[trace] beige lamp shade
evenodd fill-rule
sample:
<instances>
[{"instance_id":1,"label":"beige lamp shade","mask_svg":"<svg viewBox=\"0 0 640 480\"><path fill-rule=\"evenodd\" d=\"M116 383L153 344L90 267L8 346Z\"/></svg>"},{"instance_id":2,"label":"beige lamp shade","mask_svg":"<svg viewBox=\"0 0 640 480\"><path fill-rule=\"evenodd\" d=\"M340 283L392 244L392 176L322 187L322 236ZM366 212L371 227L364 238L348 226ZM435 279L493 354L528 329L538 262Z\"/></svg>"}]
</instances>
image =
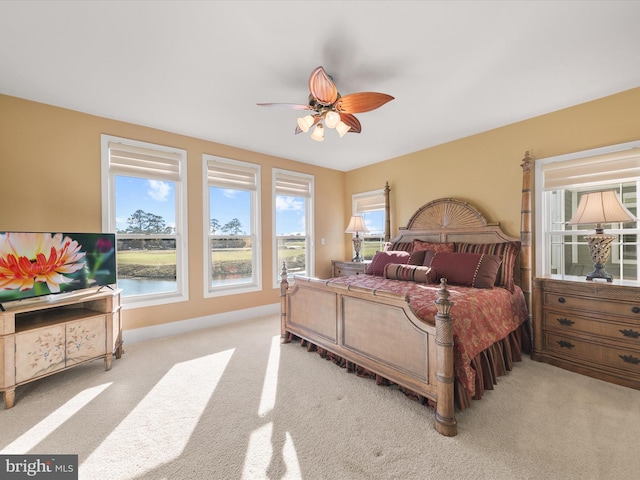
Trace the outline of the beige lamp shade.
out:
<instances>
[{"instance_id":1,"label":"beige lamp shade","mask_svg":"<svg viewBox=\"0 0 640 480\"><path fill-rule=\"evenodd\" d=\"M605 223L625 222L634 221L635 217L621 203L615 191L601 191L588 193L582 196L580 202L576 211L568 223L569 225L582 224L594 224L599 225Z\"/></svg>"},{"instance_id":2,"label":"beige lamp shade","mask_svg":"<svg viewBox=\"0 0 640 480\"><path fill-rule=\"evenodd\" d=\"M362 216L352 216L348 225L344 233L352 233L369 232L365 224L364 220Z\"/></svg>"}]
</instances>

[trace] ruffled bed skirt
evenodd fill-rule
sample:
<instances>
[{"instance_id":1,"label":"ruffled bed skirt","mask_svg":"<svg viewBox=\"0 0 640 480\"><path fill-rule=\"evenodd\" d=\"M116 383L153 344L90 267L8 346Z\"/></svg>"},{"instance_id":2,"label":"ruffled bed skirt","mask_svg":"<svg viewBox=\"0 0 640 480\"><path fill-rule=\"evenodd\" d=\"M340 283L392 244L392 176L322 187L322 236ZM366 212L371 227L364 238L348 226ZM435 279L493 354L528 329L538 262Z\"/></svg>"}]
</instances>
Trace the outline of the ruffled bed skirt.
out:
<instances>
[{"instance_id":1,"label":"ruffled bed skirt","mask_svg":"<svg viewBox=\"0 0 640 480\"><path fill-rule=\"evenodd\" d=\"M531 353L531 343L528 322L524 322L520 327L506 337L480 353L472 360L471 365L476 374L475 379L475 394L471 395L459 381L455 381L455 401L458 409L463 410L471 406L472 400L480 400L486 390L493 390L498 378L504 375L513 368L513 363L521 361L523 353ZM423 404L428 404L435 409L436 402L392 382L387 379L343 358L288 332L288 341L297 341L309 351L316 351L322 357L359 376L375 379L377 385L396 386L410 398Z\"/></svg>"}]
</instances>

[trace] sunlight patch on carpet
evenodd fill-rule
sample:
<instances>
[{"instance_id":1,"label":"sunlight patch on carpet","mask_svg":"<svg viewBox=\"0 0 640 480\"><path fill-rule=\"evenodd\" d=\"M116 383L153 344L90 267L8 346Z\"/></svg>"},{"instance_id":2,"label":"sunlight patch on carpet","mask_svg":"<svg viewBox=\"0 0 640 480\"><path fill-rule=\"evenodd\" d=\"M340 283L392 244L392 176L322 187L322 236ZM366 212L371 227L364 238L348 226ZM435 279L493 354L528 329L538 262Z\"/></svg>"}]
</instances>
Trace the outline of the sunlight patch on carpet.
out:
<instances>
[{"instance_id":1,"label":"sunlight patch on carpet","mask_svg":"<svg viewBox=\"0 0 640 480\"><path fill-rule=\"evenodd\" d=\"M266 479L273 477L269 473L270 468L277 471L277 478L284 480L300 480L302 476L296 450L291 435L285 431L285 437L283 442L273 436L273 422L269 423L253 431L250 436L242 474L242 480ZM283 476L281 470L286 472ZM284 469L281 468L284 463Z\"/></svg>"},{"instance_id":2,"label":"sunlight patch on carpet","mask_svg":"<svg viewBox=\"0 0 640 480\"><path fill-rule=\"evenodd\" d=\"M278 373L280 358L280 336L278 335L272 338L271 346L263 386L258 413L260 417L263 417L269 413L274 409L277 390Z\"/></svg>"},{"instance_id":3,"label":"sunlight patch on carpet","mask_svg":"<svg viewBox=\"0 0 640 480\"><path fill-rule=\"evenodd\" d=\"M86 389L79 393L59 408L0 451L0 454L25 454L35 447L36 445L59 427L113 383L109 382L98 386Z\"/></svg>"},{"instance_id":4,"label":"sunlight patch on carpet","mask_svg":"<svg viewBox=\"0 0 640 480\"><path fill-rule=\"evenodd\" d=\"M222 352L175 364L131 412L95 450L80 467L80 478L117 478L121 480L137 478L165 463L169 463L179 457L188 443L191 435L227 366L235 350L231 349ZM112 462L106 462L104 458L112 458Z\"/></svg>"}]
</instances>

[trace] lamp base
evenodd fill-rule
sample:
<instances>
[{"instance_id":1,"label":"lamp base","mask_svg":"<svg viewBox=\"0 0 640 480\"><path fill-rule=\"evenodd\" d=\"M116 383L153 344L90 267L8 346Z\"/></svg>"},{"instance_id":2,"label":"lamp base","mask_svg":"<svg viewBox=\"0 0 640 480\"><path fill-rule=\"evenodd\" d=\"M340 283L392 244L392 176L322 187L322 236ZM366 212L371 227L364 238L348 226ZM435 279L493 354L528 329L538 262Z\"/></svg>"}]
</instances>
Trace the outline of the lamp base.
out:
<instances>
[{"instance_id":1,"label":"lamp base","mask_svg":"<svg viewBox=\"0 0 640 480\"><path fill-rule=\"evenodd\" d=\"M594 271L586 275L586 280L591 281L595 279L605 279L608 283L613 281L612 275L606 272L603 264L596 263L594 266Z\"/></svg>"},{"instance_id":2,"label":"lamp base","mask_svg":"<svg viewBox=\"0 0 640 480\"><path fill-rule=\"evenodd\" d=\"M596 233L585 237L588 243L591 257L594 262L594 271L585 276L587 280L604 279L608 282L612 282L613 280L612 276L605 271L605 265L610 254L611 244L616 237L611 235L606 235L602 233L602 229L596 229Z\"/></svg>"},{"instance_id":3,"label":"lamp base","mask_svg":"<svg viewBox=\"0 0 640 480\"><path fill-rule=\"evenodd\" d=\"M360 252L362 244L363 239L357 235L359 234L357 233L356 232L356 236L352 238L354 250L356 254L354 258L351 260L354 262L362 262L363 258L360 256Z\"/></svg>"}]
</instances>

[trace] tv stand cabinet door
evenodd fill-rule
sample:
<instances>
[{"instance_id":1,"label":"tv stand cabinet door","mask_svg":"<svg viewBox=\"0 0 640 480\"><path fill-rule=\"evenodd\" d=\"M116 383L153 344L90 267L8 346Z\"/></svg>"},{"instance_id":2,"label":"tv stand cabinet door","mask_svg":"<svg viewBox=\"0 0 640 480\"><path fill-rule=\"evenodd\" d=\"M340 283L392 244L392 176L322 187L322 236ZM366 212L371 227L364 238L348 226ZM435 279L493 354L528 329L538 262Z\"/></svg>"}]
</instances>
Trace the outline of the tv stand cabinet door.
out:
<instances>
[{"instance_id":1,"label":"tv stand cabinet door","mask_svg":"<svg viewBox=\"0 0 640 480\"><path fill-rule=\"evenodd\" d=\"M65 368L65 324L16 334L16 383L21 383Z\"/></svg>"},{"instance_id":2,"label":"tv stand cabinet door","mask_svg":"<svg viewBox=\"0 0 640 480\"><path fill-rule=\"evenodd\" d=\"M89 319L73 322L66 324L66 366L69 367L74 365L97 357L104 356L106 352L106 317L103 315Z\"/></svg>"}]
</instances>

